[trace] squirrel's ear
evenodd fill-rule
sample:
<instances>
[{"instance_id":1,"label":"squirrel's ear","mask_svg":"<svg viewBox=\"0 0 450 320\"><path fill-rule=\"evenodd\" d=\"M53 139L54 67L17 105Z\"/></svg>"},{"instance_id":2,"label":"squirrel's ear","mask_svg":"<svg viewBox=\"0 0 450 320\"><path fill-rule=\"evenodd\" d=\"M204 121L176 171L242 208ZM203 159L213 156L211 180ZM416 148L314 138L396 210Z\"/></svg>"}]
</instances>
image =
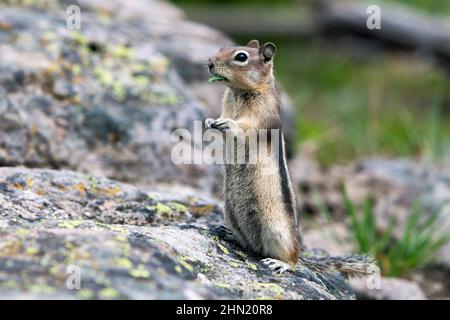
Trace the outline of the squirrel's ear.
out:
<instances>
[{"instance_id":1,"label":"squirrel's ear","mask_svg":"<svg viewBox=\"0 0 450 320\"><path fill-rule=\"evenodd\" d=\"M268 42L261 46L259 51L261 57L264 61L266 63L272 60L274 56L276 51L276 47L274 43Z\"/></svg>"},{"instance_id":2,"label":"squirrel's ear","mask_svg":"<svg viewBox=\"0 0 450 320\"><path fill-rule=\"evenodd\" d=\"M259 47L259 41L254 39L255 40L250 40L252 41L248 42L247 47L255 48L258 49Z\"/></svg>"}]
</instances>

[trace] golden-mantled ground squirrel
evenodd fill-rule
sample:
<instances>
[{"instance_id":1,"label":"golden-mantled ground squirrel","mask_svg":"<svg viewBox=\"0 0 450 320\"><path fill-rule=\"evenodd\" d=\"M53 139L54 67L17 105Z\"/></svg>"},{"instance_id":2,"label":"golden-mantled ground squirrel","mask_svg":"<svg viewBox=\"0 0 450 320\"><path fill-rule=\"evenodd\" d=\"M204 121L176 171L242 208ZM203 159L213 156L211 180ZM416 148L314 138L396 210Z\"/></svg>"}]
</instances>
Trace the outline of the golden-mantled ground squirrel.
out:
<instances>
[{"instance_id":1,"label":"golden-mantled ground squirrel","mask_svg":"<svg viewBox=\"0 0 450 320\"><path fill-rule=\"evenodd\" d=\"M243 247L264 258L262 263L278 273L291 269L299 262L314 271L325 272L337 271L349 275L369 274L373 262L369 257L356 255L341 257L326 256L319 258L306 257L302 252L298 226L294 193L286 161L284 140L281 128L280 109L280 100L273 74L273 61L276 50L275 44L269 42L260 46L258 40L252 40L245 46L223 48L207 62L211 76L210 81L222 81L227 87L223 98L222 113L218 119L206 119L205 124L206 128L217 129L225 133L241 131L267 129L268 141L279 140L279 152L271 152L263 165L259 160L254 163L237 164L233 163L225 163L225 211L224 216L225 226L221 230L225 235L234 239ZM273 135L272 130L280 134ZM268 168L273 170L269 173Z\"/></svg>"}]
</instances>

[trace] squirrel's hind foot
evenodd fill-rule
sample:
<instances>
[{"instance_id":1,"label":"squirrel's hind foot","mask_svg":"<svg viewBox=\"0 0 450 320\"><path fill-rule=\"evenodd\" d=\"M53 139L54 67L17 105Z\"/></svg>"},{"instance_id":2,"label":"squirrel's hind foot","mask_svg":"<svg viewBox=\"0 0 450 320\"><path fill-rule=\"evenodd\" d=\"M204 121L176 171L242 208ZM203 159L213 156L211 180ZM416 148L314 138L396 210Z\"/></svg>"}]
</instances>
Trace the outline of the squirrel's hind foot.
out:
<instances>
[{"instance_id":1,"label":"squirrel's hind foot","mask_svg":"<svg viewBox=\"0 0 450 320\"><path fill-rule=\"evenodd\" d=\"M220 225L220 226L213 228L213 231L219 235L219 237L228 242L232 242L235 243L236 241L230 229L228 228L224 225Z\"/></svg>"},{"instance_id":2,"label":"squirrel's hind foot","mask_svg":"<svg viewBox=\"0 0 450 320\"><path fill-rule=\"evenodd\" d=\"M279 260L271 258L264 258L266 259L262 259L260 262L271 270L278 274L283 274L284 272L292 270L291 266L288 264Z\"/></svg>"}]
</instances>

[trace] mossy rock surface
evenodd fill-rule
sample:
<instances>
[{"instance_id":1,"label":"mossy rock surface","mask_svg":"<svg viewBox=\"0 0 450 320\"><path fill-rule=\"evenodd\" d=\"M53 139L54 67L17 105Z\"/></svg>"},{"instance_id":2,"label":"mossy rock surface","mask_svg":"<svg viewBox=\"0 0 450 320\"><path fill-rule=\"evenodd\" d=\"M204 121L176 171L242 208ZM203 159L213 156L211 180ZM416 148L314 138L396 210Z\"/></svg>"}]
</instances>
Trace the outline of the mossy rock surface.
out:
<instances>
[{"instance_id":1,"label":"mossy rock surface","mask_svg":"<svg viewBox=\"0 0 450 320\"><path fill-rule=\"evenodd\" d=\"M205 61L220 48L232 43L226 36L206 26L188 21L178 9L163 1L130 1L64 0L60 1L7 1L0 4L0 298L151 299L243 298L258 299L345 299L354 297L345 281L337 275L320 276L305 270L277 277L259 264L259 259L233 244L223 241L211 230L222 223L221 205L207 195L218 189L218 166L192 165L176 166L170 158L174 142L170 134L177 128L193 129L194 121L217 116L223 89L206 84ZM79 4L82 12L82 30L69 30L66 25L66 7ZM179 186L188 187L196 196L184 195ZM168 186L176 193L157 192Z\"/></svg>"},{"instance_id":2,"label":"mossy rock surface","mask_svg":"<svg viewBox=\"0 0 450 320\"><path fill-rule=\"evenodd\" d=\"M222 223L221 208L214 200L157 193L148 194L132 186L106 179L63 170L12 168L0 168L0 298L149 299L245 298L250 299L352 299L353 294L343 279L337 275L318 275L303 268L292 274L275 275L259 263L259 259L236 245L221 239L213 230ZM75 278L76 274L80 276L78 286ZM203 206L207 212L199 211Z\"/></svg>"},{"instance_id":3,"label":"mossy rock surface","mask_svg":"<svg viewBox=\"0 0 450 320\"><path fill-rule=\"evenodd\" d=\"M201 165L177 166L171 159L171 149L175 143L170 134L179 127L193 131L194 121L203 121L210 106L196 98L180 72L185 69L193 69L198 81L207 86L207 73L203 66L206 58L230 40L209 27L197 25L185 20L177 8L160 1L95 1L6 1L0 5L0 165L62 168L102 175L144 186L174 183L211 190L217 171L214 167ZM81 30L69 30L66 24L66 8L70 5L78 5L82 11ZM191 48L180 49L172 44L189 43ZM176 63L178 55L184 56L184 68ZM202 53L201 57L194 57L190 52Z\"/></svg>"},{"instance_id":4,"label":"mossy rock surface","mask_svg":"<svg viewBox=\"0 0 450 320\"><path fill-rule=\"evenodd\" d=\"M207 117L219 117L224 86L207 85L208 74L205 67L206 60L225 45L231 45L232 41L222 33L210 27L187 20L179 9L164 1L128 1L124 0L104 1L94 0L56 1L4 1L0 6L0 166L17 166L61 168L105 176L154 189L155 184L176 184L214 192L219 184L218 167L203 165L175 165L171 158L171 150L176 142L171 137L171 133L178 128L188 129L193 134L194 121L204 121ZM82 14L81 29L68 30L66 10L69 5L79 5ZM290 122L285 120L285 137L289 137ZM201 142L193 147L198 148Z\"/></svg>"}]
</instances>

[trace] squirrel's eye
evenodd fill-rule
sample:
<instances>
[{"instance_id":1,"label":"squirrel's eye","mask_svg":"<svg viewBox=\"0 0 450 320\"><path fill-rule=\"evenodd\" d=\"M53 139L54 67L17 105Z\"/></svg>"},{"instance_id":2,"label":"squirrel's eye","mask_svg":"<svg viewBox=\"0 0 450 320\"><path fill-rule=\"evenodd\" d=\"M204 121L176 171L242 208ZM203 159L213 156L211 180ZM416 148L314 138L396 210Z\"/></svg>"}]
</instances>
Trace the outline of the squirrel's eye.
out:
<instances>
[{"instance_id":1,"label":"squirrel's eye","mask_svg":"<svg viewBox=\"0 0 450 320\"><path fill-rule=\"evenodd\" d=\"M248 58L248 57L245 53L241 52L242 53L238 53L234 58L234 60L241 62L245 62Z\"/></svg>"}]
</instances>

